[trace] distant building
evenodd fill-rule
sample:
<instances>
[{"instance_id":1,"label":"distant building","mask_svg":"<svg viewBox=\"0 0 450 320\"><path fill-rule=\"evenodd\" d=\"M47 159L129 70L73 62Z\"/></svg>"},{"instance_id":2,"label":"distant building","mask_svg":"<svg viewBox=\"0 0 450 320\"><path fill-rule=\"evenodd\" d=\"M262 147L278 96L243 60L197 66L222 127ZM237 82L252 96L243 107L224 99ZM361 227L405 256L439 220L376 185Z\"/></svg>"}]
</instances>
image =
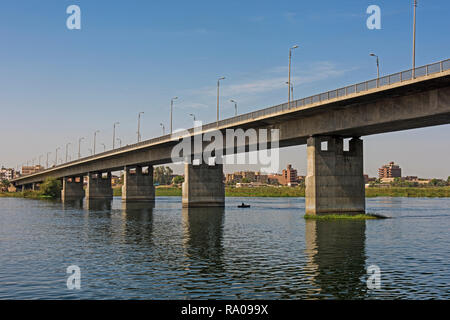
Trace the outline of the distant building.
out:
<instances>
[{"instance_id":1,"label":"distant building","mask_svg":"<svg viewBox=\"0 0 450 320\"><path fill-rule=\"evenodd\" d=\"M390 164L384 165L380 168L379 167L378 174L380 179L389 178L394 178L401 177L401 168L397 165L393 164L395 163L393 162L388 163Z\"/></svg>"},{"instance_id":2,"label":"distant building","mask_svg":"<svg viewBox=\"0 0 450 320\"><path fill-rule=\"evenodd\" d=\"M10 181L16 177L16 171L12 168L6 168L2 167L0 170L0 180L5 180L5 179Z\"/></svg>"},{"instance_id":3,"label":"distant building","mask_svg":"<svg viewBox=\"0 0 450 320\"><path fill-rule=\"evenodd\" d=\"M268 181L268 176L260 173L261 172L245 171L241 171L239 172L235 172L230 174L226 174L225 178L225 182L228 184L233 184L240 183L244 181L247 183L255 182L262 183L267 183Z\"/></svg>"},{"instance_id":4,"label":"distant building","mask_svg":"<svg viewBox=\"0 0 450 320\"><path fill-rule=\"evenodd\" d=\"M286 169L283 169L282 174L272 174L268 176L269 182L273 183L274 182L275 182L282 185L289 186L296 186L300 183L298 182L304 180L304 177L299 177L297 174L297 170L292 168L293 167L289 164L288 164Z\"/></svg>"},{"instance_id":5,"label":"distant building","mask_svg":"<svg viewBox=\"0 0 450 320\"><path fill-rule=\"evenodd\" d=\"M22 166L21 174L24 175L28 175L36 173L44 170L44 167L40 165L35 165L33 166Z\"/></svg>"},{"instance_id":6,"label":"distant building","mask_svg":"<svg viewBox=\"0 0 450 320\"><path fill-rule=\"evenodd\" d=\"M283 177L285 182L284 184L288 186L294 186L298 185L298 181L297 170L292 168L292 164L288 164L286 169L283 169L282 174Z\"/></svg>"}]
</instances>

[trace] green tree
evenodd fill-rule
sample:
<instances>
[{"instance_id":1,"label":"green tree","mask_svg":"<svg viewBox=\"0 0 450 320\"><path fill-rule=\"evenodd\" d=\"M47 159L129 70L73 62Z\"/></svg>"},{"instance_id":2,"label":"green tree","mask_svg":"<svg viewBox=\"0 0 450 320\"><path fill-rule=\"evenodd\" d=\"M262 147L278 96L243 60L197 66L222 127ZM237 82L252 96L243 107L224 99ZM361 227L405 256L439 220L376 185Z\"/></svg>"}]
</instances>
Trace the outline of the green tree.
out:
<instances>
[{"instance_id":1,"label":"green tree","mask_svg":"<svg viewBox=\"0 0 450 320\"><path fill-rule=\"evenodd\" d=\"M447 185L450 186L450 175L447 179Z\"/></svg>"},{"instance_id":2,"label":"green tree","mask_svg":"<svg viewBox=\"0 0 450 320\"><path fill-rule=\"evenodd\" d=\"M434 178L433 178L429 183L428 185L433 186L444 186L448 184L443 180Z\"/></svg>"},{"instance_id":3,"label":"green tree","mask_svg":"<svg viewBox=\"0 0 450 320\"><path fill-rule=\"evenodd\" d=\"M9 180L5 179L3 179L2 181L1 179L0 185L0 189L5 190L7 190L10 185L10 184Z\"/></svg>"},{"instance_id":4,"label":"green tree","mask_svg":"<svg viewBox=\"0 0 450 320\"><path fill-rule=\"evenodd\" d=\"M184 182L184 177L182 176L175 176L172 181L173 184L180 184Z\"/></svg>"},{"instance_id":5,"label":"green tree","mask_svg":"<svg viewBox=\"0 0 450 320\"><path fill-rule=\"evenodd\" d=\"M154 170L154 183L158 183L162 185L167 185L171 183L172 179L173 170L169 167L159 166L161 167L156 167Z\"/></svg>"},{"instance_id":6,"label":"green tree","mask_svg":"<svg viewBox=\"0 0 450 320\"><path fill-rule=\"evenodd\" d=\"M47 178L40 186L40 194L47 197L55 198L59 198L61 194L62 187L61 182L60 180L51 178Z\"/></svg>"}]
</instances>

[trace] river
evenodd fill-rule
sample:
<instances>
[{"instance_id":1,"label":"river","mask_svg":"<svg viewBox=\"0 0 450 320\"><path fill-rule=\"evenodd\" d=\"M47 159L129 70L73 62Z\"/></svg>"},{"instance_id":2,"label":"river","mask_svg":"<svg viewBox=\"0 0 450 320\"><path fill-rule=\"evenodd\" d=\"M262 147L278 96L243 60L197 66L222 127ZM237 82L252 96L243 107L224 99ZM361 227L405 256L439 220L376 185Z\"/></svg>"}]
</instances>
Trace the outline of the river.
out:
<instances>
[{"instance_id":1,"label":"river","mask_svg":"<svg viewBox=\"0 0 450 320\"><path fill-rule=\"evenodd\" d=\"M118 197L111 202L85 202L63 204L58 202L13 198L0 198L0 299L450 299L450 198L367 198L367 211L392 217L392 219L347 221L316 221L304 219L304 198L226 198L226 208L181 209L181 197L158 197L154 207L140 204L124 205ZM66 273L67 267L77 265L80 271L80 289L69 290L66 283L70 274ZM379 269L380 288L368 288L366 282L369 277L366 268L375 264ZM244 201L252 206L247 209L238 209L237 205Z\"/></svg>"}]
</instances>

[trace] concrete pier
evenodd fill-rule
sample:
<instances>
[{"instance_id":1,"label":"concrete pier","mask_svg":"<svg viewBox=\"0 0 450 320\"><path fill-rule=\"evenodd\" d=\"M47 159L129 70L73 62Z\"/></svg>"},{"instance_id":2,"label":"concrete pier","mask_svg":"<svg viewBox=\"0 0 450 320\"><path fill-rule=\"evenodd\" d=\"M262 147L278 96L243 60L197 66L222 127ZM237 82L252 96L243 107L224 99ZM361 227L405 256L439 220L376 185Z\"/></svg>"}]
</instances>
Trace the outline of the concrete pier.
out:
<instances>
[{"instance_id":1,"label":"concrete pier","mask_svg":"<svg viewBox=\"0 0 450 320\"><path fill-rule=\"evenodd\" d=\"M225 188L223 180L223 164L216 164L211 166L207 164L194 165L192 164L185 164L185 180L182 186L182 207L224 207L225 203Z\"/></svg>"},{"instance_id":2,"label":"concrete pier","mask_svg":"<svg viewBox=\"0 0 450 320\"><path fill-rule=\"evenodd\" d=\"M343 138L332 136L319 136L317 137L310 137L307 141L307 155L308 161L306 183L306 214L310 215L333 214L358 214L365 213L365 195L363 169L363 141L358 138L352 138L349 143L349 151L343 151ZM326 150L322 150L323 142L327 143Z\"/></svg>"},{"instance_id":3,"label":"concrete pier","mask_svg":"<svg viewBox=\"0 0 450 320\"><path fill-rule=\"evenodd\" d=\"M112 199L113 195L113 191L111 185L111 172L107 172L105 178L101 172L91 172L88 174L87 185L85 194L86 200L101 199Z\"/></svg>"},{"instance_id":4,"label":"concrete pier","mask_svg":"<svg viewBox=\"0 0 450 320\"><path fill-rule=\"evenodd\" d=\"M155 190L153 182L153 166L148 166L148 172L144 173L141 166L137 166L133 167L124 167L124 179L122 189L122 202L155 202Z\"/></svg>"},{"instance_id":5,"label":"concrete pier","mask_svg":"<svg viewBox=\"0 0 450 320\"><path fill-rule=\"evenodd\" d=\"M83 188L83 176L79 176L81 177L65 177L62 179L63 183L63 187L61 193L61 200L64 202L73 200L77 200L81 199L85 196L85 192Z\"/></svg>"}]
</instances>

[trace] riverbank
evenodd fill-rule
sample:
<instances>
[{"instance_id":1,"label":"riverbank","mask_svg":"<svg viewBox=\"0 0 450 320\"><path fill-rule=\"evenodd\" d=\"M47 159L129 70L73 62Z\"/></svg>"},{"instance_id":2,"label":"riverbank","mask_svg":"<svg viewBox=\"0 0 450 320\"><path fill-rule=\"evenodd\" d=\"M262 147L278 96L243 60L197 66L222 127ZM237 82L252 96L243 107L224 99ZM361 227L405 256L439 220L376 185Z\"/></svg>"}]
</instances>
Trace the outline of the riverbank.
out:
<instances>
[{"instance_id":1,"label":"riverbank","mask_svg":"<svg viewBox=\"0 0 450 320\"><path fill-rule=\"evenodd\" d=\"M446 187L426 187L422 188L416 187L403 187L381 188L365 188L366 198L379 197L422 197L437 198L450 197L450 186ZM226 197L305 197L305 189L302 187L244 187L240 188L226 187ZM38 191L24 191L26 192L4 193L0 193L0 197L11 197L37 199L50 199L51 197L43 195ZM182 191L181 187L157 186L155 189L156 196L182 196ZM121 196L121 187L115 187L113 191L114 196Z\"/></svg>"},{"instance_id":2,"label":"riverbank","mask_svg":"<svg viewBox=\"0 0 450 320\"><path fill-rule=\"evenodd\" d=\"M425 188L411 187L375 188L365 188L366 197L450 197L450 187L427 187ZM253 188L246 187L238 188L226 187L226 197L305 197L305 189L302 187L251 187ZM156 196L181 196L182 194L181 188L160 186L155 189ZM121 196L121 191L120 187L114 190L114 196Z\"/></svg>"},{"instance_id":3,"label":"riverbank","mask_svg":"<svg viewBox=\"0 0 450 320\"><path fill-rule=\"evenodd\" d=\"M5 197L14 198L19 198L38 199L44 199L48 200L49 199L54 199L50 196L44 195L42 194L38 191L33 191L29 190L31 191L19 192L0 192L0 198L7 198Z\"/></svg>"}]
</instances>

